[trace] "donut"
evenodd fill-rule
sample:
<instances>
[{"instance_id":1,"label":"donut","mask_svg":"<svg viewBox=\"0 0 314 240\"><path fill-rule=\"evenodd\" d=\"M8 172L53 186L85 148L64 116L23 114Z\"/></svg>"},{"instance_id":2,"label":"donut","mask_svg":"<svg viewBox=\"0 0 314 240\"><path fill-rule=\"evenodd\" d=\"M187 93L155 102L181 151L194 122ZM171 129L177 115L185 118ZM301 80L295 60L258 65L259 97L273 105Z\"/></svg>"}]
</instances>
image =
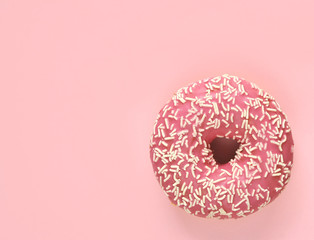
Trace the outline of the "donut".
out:
<instances>
[{"instance_id":1,"label":"donut","mask_svg":"<svg viewBox=\"0 0 314 240\"><path fill-rule=\"evenodd\" d=\"M192 215L205 218L232 219L240 218L256 212L274 200L280 194L287 184L290 178L293 161L293 140L291 130L285 114L273 97L253 83L241 78L225 74L220 76L203 79L178 90L159 112L153 128L149 146L151 161L155 175L163 191L172 203Z\"/></svg>"}]
</instances>

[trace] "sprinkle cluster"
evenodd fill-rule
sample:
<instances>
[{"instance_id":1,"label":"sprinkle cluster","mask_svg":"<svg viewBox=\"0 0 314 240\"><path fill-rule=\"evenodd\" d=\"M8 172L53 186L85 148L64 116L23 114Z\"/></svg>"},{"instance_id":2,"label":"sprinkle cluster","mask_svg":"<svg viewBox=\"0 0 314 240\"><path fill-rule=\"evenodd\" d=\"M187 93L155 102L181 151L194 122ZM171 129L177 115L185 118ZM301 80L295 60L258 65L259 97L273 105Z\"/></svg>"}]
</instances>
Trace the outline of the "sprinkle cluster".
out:
<instances>
[{"instance_id":1,"label":"sprinkle cluster","mask_svg":"<svg viewBox=\"0 0 314 240\"><path fill-rule=\"evenodd\" d=\"M293 142L290 128L285 115L273 97L255 85L237 77L225 74L221 76L201 80L186 87L179 89L169 102L164 106L158 115L150 143L150 151L154 172L163 190L172 203L182 208L187 212L196 216L214 218L235 218L242 217L257 211L275 199L289 181L293 155ZM226 164L220 165L214 159L210 147L210 142L217 137L223 137L233 139L241 143L235 158Z\"/></svg>"}]
</instances>

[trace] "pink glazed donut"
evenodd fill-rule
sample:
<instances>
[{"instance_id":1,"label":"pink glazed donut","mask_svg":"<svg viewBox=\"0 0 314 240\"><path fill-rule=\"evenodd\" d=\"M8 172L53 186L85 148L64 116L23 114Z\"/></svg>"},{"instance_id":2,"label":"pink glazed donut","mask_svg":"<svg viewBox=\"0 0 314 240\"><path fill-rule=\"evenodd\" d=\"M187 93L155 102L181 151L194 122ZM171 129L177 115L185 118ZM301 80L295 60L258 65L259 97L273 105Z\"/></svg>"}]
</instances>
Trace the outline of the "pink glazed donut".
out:
<instances>
[{"instance_id":1,"label":"pink glazed donut","mask_svg":"<svg viewBox=\"0 0 314 240\"><path fill-rule=\"evenodd\" d=\"M161 187L172 203L182 208L190 214L201 217L222 219L243 217L255 212L268 204L278 196L289 181L293 158L293 142L291 130L285 115L274 98L254 84L238 77L225 74L221 76L201 80L186 87L181 88L161 110L158 115L150 142L150 154L154 172ZM228 160L220 158L224 154L229 156ZM235 148L230 156L230 146ZM215 151L212 145L220 145Z\"/></svg>"}]
</instances>

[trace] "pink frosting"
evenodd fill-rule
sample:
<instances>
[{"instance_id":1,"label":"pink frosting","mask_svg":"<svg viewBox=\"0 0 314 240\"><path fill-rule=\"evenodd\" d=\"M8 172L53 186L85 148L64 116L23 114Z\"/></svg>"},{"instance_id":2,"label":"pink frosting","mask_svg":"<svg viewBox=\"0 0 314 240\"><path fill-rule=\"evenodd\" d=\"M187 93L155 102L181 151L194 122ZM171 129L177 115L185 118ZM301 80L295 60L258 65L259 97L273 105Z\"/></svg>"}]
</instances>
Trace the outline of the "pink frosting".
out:
<instances>
[{"instance_id":1,"label":"pink frosting","mask_svg":"<svg viewBox=\"0 0 314 240\"><path fill-rule=\"evenodd\" d=\"M150 154L155 175L163 190L172 203L182 208L187 212L196 216L216 218L239 218L250 214L265 206L276 198L288 183L293 160L293 141L291 131L285 115L274 98L253 84L243 79L225 74L225 75L202 80L180 89L162 109L159 113L154 126L154 130L150 143ZM214 160L210 145L211 141L217 137L223 137L236 140L241 144L234 159L225 164L219 164Z\"/></svg>"}]
</instances>

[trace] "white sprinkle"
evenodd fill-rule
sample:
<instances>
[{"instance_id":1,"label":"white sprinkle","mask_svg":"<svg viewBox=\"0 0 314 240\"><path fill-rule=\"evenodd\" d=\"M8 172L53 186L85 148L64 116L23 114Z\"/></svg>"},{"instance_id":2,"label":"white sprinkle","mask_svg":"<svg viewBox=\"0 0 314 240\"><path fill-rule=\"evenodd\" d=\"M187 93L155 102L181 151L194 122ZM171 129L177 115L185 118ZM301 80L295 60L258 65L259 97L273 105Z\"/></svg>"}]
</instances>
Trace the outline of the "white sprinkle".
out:
<instances>
[{"instance_id":1,"label":"white sprinkle","mask_svg":"<svg viewBox=\"0 0 314 240\"><path fill-rule=\"evenodd\" d=\"M286 119L283 119L282 123L282 127L285 128L285 125Z\"/></svg>"},{"instance_id":2,"label":"white sprinkle","mask_svg":"<svg viewBox=\"0 0 314 240\"><path fill-rule=\"evenodd\" d=\"M246 178L248 178L248 170L246 165L244 165L245 173Z\"/></svg>"},{"instance_id":3,"label":"white sprinkle","mask_svg":"<svg viewBox=\"0 0 314 240\"><path fill-rule=\"evenodd\" d=\"M230 129L225 135L226 138L232 131Z\"/></svg>"},{"instance_id":4,"label":"white sprinkle","mask_svg":"<svg viewBox=\"0 0 314 240\"><path fill-rule=\"evenodd\" d=\"M192 165L191 170L193 178L196 178L195 174L194 165Z\"/></svg>"},{"instance_id":5,"label":"white sprinkle","mask_svg":"<svg viewBox=\"0 0 314 240\"><path fill-rule=\"evenodd\" d=\"M220 182L226 180L226 177L218 179L217 179L212 182L214 183Z\"/></svg>"},{"instance_id":6,"label":"white sprinkle","mask_svg":"<svg viewBox=\"0 0 314 240\"><path fill-rule=\"evenodd\" d=\"M233 118L234 114L232 112L231 117L231 122L233 123L234 122Z\"/></svg>"},{"instance_id":7,"label":"white sprinkle","mask_svg":"<svg viewBox=\"0 0 314 240\"><path fill-rule=\"evenodd\" d=\"M204 113L199 123L200 126L203 122L206 116L206 114Z\"/></svg>"},{"instance_id":8,"label":"white sprinkle","mask_svg":"<svg viewBox=\"0 0 314 240\"><path fill-rule=\"evenodd\" d=\"M165 137L164 140L172 140L176 137Z\"/></svg>"},{"instance_id":9,"label":"white sprinkle","mask_svg":"<svg viewBox=\"0 0 314 240\"><path fill-rule=\"evenodd\" d=\"M221 103L223 110L224 108L225 113L226 112L228 111L223 102Z\"/></svg>"},{"instance_id":10,"label":"white sprinkle","mask_svg":"<svg viewBox=\"0 0 314 240\"><path fill-rule=\"evenodd\" d=\"M246 200L244 199L242 199L242 200L238 202L238 203L234 206L237 207Z\"/></svg>"},{"instance_id":11,"label":"white sprinkle","mask_svg":"<svg viewBox=\"0 0 314 240\"><path fill-rule=\"evenodd\" d=\"M185 172L186 170L186 168L190 165L188 164L186 164L183 168Z\"/></svg>"},{"instance_id":12,"label":"white sprinkle","mask_svg":"<svg viewBox=\"0 0 314 240\"><path fill-rule=\"evenodd\" d=\"M195 194L197 193L193 193L194 197L198 200L200 200L200 198Z\"/></svg>"},{"instance_id":13,"label":"white sprinkle","mask_svg":"<svg viewBox=\"0 0 314 240\"><path fill-rule=\"evenodd\" d=\"M233 202L234 195L230 195L230 203L234 203Z\"/></svg>"},{"instance_id":14,"label":"white sprinkle","mask_svg":"<svg viewBox=\"0 0 314 240\"><path fill-rule=\"evenodd\" d=\"M229 123L224 119L222 119L222 123L223 121L226 125L227 128L229 125Z\"/></svg>"},{"instance_id":15,"label":"white sprinkle","mask_svg":"<svg viewBox=\"0 0 314 240\"><path fill-rule=\"evenodd\" d=\"M238 112L238 109L232 106L231 109L237 112Z\"/></svg>"},{"instance_id":16,"label":"white sprinkle","mask_svg":"<svg viewBox=\"0 0 314 240\"><path fill-rule=\"evenodd\" d=\"M159 175L162 171L163 173L163 171L166 167L168 165L162 165L164 166L160 168L158 172Z\"/></svg>"},{"instance_id":17,"label":"white sprinkle","mask_svg":"<svg viewBox=\"0 0 314 240\"><path fill-rule=\"evenodd\" d=\"M170 173L164 180L165 183L171 176Z\"/></svg>"},{"instance_id":18,"label":"white sprinkle","mask_svg":"<svg viewBox=\"0 0 314 240\"><path fill-rule=\"evenodd\" d=\"M189 97L185 97L185 99L189 101L193 101L193 102L197 100L194 98Z\"/></svg>"},{"instance_id":19,"label":"white sprinkle","mask_svg":"<svg viewBox=\"0 0 314 240\"><path fill-rule=\"evenodd\" d=\"M169 129L169 122L167 118L165 118L165 121L166 129Z\"/></svg>"},{"instance_id":20,"label":"white sprinkle","mask_svg":"<svg viewBox=\"0 0 314 240\"><path fill-rule=\"evenodd\" d=\"M227 174L227 175L231 176L231 173L224 169L221 169L222 172Z\"/></svg>"},{"instance_id":21,"label":"white sprinkle","mask_svg":"<svg viewBox=\"0 0 314 240\"><path fill-rule=\"evenodd\" d=\"M202 169L197 166L195 168L200 172L202 172Z\"/></svg>"},{"instance_id":22,"label":"white sprinkle","mask_svg":"<svg viewBox=\"0 0 314 240\"><path fill-rule=\"evenodd\" d=\"M235 182L235 179L231 179L233 180L228 181L227 184L231 184L231 183Z\"/></svg>"},{"instance_id":23,"label":"white sprinkle","mask_svg":"<svg viewBox=\"0 0 314 240\"><path fill-rule=\"evenodd\" d=\"M253 189L251 196L254 197L255 191L255 189Z\"/></svg>"},{"instance_id":24,"label":"white sprinkle","mask_svg":"<svg viewBox=\"0 0 314 240\"><path fill-rule=\"evenodd\" d=\"M197 183L201 183L206 181L205 177L204 179L198 180Z\"/></svg>"},{"instance_id":25,"label":"white sprinkle","mask_svg":"<svg viewBox=\"0 0 314 240\"><path fill-rule=\"evenodd\" d=\"M184 159L183 159L179 161L178 164L179 166L183 161L184 163Z\"/></svg>"},{"instance_id":26,"label":"white sprinkle","mask_svg":"<svg viewBox=\"0 0 314 240\"><path fill-rule=\"evenodd\" d=\"M271 117L268 112L265 112L265 113L267 116L270 121L271 119Z\"/></svg>"},{"instance_id":27,"label":"white sprinkle","mask_svg":"<svg viewBox=\"0 0 314 240\"><path fill-rule=\"evenodd\" d=\"M209 169L208 167L208 173L207 171L206 176L210 175L211 171L210 167Z\"/></svg>"},{"instance_id":28,"label":"white sprinkle","mask_svg":"<svg viewBox=\"0 0 314 240\"><path fill-rule=\"evenodd\" d=\"M214 111L218 116L219 112L218 107L216 102L213 102L214 110Z\"/></svg>"},{"instance_id":29,"label":"white sprinkle","mask_svg":"<svg viewBox=\"0 0 314 240\"><path fill-rule=\"evenodd\" d=\"M195 137L197 136L197 133L195 125L192 126L193 130L193 135L192 133L193 137Z\"/></svg>"}]
</instances>

